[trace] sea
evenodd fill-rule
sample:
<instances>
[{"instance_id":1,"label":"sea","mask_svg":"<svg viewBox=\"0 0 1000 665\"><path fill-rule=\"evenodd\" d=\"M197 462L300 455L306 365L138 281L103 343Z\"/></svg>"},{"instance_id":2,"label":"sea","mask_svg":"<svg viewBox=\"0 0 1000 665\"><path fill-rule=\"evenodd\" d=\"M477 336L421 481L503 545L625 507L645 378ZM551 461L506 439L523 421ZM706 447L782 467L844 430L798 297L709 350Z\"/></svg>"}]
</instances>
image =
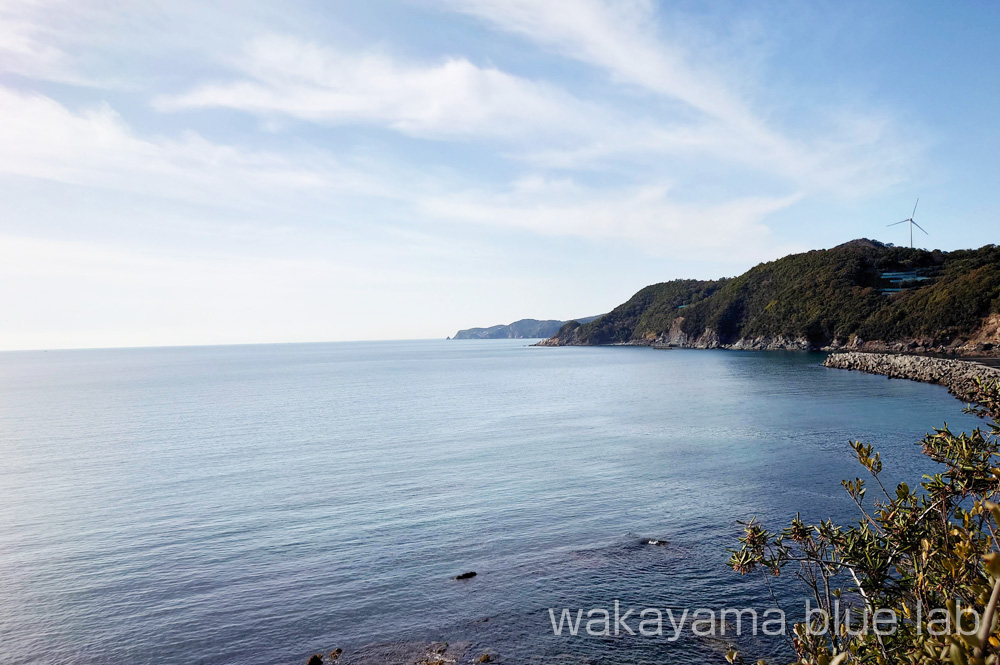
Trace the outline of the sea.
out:
<instances>
[{"instance_id":1,"label":"sea","mask_svg":"<svg viewBox=\"0 0 1000 665\"><path fill-rule=\"evenodd\" d=\"M859 514L839 482L866 474L852 457L848 442L861 439L881 451L888 486L939 470L914 445L936 425L969 430L978 424L943 387L825 368L817 353L663 350L640 347L532 347L533 340L450 340L19 352L0 353L0 664L304 664L311 655L342 649L339 663L473 662L486 653L497 663L722 663L731 643L749 660L788 657L787 641L777 637L677 635L666 618L662 635L638 635L637 614L648 607L679 617L684 610L774 607L764 577L736 575L725 563L748 518L779 529L795 516L850 524ZM594 609L613 613L616 601L631 629L591 635L584 628ZM789 571L771 583L791 619L806 593ZM585 612L577 636L552 628L563 610Z\"/></svg>"}]
</instances>

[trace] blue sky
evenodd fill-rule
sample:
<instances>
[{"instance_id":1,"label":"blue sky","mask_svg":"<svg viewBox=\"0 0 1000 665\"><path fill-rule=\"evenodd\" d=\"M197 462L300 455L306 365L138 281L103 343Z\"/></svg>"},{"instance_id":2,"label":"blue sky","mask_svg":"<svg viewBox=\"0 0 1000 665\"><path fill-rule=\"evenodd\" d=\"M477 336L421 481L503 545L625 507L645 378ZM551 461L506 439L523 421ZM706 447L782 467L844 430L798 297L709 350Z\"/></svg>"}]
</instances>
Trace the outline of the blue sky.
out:
<instances>
[{"instance_id":1,"label":"blue sky","mask_svg":"<svg viewBox=\"0 0 1000 665\"><path fill-rule=\"evenodd\" d=\"M445 337L464 327L534 318L568 318L607 311L646 284L681 277L710 278L738 274L759 262L864 236L904 245L906 228L885 226L906 217L919 195L920 246L954 249L997 242L1000 225L998 104L1000 100L1000 9L993 3L858 3L463 0L253 2L2 0L0 12L0 349Z\"/></svg>"}]
</instances>

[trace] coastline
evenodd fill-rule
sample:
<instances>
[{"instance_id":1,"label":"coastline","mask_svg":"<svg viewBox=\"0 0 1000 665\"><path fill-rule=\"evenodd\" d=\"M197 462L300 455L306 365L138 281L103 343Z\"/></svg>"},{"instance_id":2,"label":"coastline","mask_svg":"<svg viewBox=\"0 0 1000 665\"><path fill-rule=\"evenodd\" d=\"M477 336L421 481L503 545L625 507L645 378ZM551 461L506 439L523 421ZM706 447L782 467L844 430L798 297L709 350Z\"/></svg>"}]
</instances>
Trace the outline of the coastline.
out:
<instances>
[{"instance_id":1,"label":"coastline","mask_svg":"<svg viewBox=\"0 0 1000 665\"><path fill-rule=\"evenodd\" d=\"M969 402L975 394L976 380L1000 380L1000 368L990 366L973 361L918 355L879 353L843 352L830 354L823 363L824 367L857 371L885 376L891 379L898 378L943 385L951 394L964 401Z\"/></svg>"},{"instance_id":2,"label":"coastline","mask_svg":"<svg viewBox=\"0 0 1000 665\"><path fill-rule=\"evenodd\" d=\"M817 344L804 337L770 336L744 337L730 343L722 342L716 332L708 329L696 339L675 331L654 337L602 344L587 344L561 338L557 335L531 345L542 347L575 346L648 346L660 348L678 348L703 350L714 349L757 351L797 351L843 353L859 353L871 355L908 355L916 357L940 357L959 359L1000 359L1000 345L978 339L966 340L962 343L943 345L924 339L905 339L888 342L880 340L865 341L854 337L845 344L835 340L826 344Z\"/></svg>"}]
</instances>

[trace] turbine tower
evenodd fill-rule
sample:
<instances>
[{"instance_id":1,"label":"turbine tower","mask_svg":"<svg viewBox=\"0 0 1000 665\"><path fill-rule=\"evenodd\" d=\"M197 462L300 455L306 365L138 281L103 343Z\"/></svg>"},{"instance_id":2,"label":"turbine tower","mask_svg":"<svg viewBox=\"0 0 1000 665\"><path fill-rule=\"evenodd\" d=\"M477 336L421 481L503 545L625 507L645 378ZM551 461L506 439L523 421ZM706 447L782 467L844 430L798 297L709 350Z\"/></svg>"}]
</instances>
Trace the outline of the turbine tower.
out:
<instances>
[{"instance_id":1,"label":"turbine tower","mask_svg":"<svg viewBox=\"0 0 1000 665\"><path fill-rule=\"evenodd\" d=\"M899 222L887 225L889 227L905 223L909 223L910 241L910 247L913 248L913 227L915 226L929 236L928 232L921 227L913 220L919 199L918 197L910 217Z\"/></svg>"}]
</instances>

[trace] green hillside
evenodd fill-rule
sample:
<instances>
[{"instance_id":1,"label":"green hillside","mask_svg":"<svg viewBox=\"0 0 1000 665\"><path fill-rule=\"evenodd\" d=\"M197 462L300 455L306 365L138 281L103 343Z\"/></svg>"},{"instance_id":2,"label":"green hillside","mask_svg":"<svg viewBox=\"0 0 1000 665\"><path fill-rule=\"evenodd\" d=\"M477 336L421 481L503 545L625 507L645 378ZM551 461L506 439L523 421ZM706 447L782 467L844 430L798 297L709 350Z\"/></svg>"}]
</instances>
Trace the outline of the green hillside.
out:
<instances>
[{"instance_id":1,"label":"green hillside","mask_svg":"<svg viewBox=\"0 0 1000 665\"><path fill-rule=\"evenodd\" d=\"M488 327L481 327L459 330L452 339L458 340L467 339L531 339L546 338L555 334L568 321L552 320L523 319L507 324L501 324ZM583 324L595 320L598 316L588 316L576 320Z\"/></svg>"},{"instance_id":2,"label":"green hillside","mask_svg":"<svg viewBox=\"0 0 1000 665\"><path fill-rule=\"evenodd\" d=\"M856 240L829 250L812 251L761 264L735 278L714 281L678 280L648 286L611 312L587 324L568 323L547 344L673 343L683 346L709 346L822 348L865 344L870 347L919 347L924 350L946 350L978 338L995 337L989 315L1000 313L1000 247L989 245L976 250L946 252L895 247L868 240ZM988 340L963 351L992 351Z\"/></svg>"}]
</instances>

